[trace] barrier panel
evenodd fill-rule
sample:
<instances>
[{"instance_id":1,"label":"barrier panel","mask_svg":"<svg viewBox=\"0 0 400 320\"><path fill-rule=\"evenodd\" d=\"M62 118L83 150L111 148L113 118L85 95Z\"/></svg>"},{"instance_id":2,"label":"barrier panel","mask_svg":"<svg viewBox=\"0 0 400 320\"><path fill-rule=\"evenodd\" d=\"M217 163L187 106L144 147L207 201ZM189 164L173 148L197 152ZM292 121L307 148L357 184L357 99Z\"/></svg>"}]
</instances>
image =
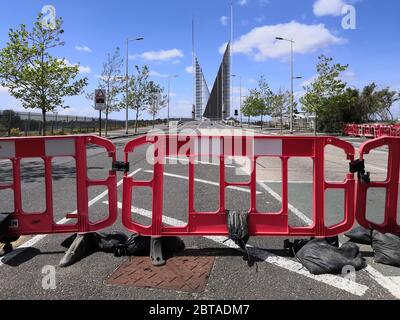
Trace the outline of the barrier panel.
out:
<instances>
[{"instance_id":1,"label":"barrier panel","mask_svg":"<svg viewBox=\"0 0 400 320\"><path fill-rule=\"evenodd\" d=\"M114 163L116 159L116 149L111 141L94 136L67 136L65 137L49 137L15 138L0 139L0 160L11 160L13 172L12 183L8 184L0 184L0 190L13 190L14 211L9 220L9 230L7 235L14 236L41 234L72 233L78 232L82 233L98 231L113 225L117 218L117 191L116 172L110 171L109 176L104 180L90 180L87 175L87 156L86 149L89 144L105 148ZM63 157L74 157L76 165L76 189L77 209L76 213L67 214L66 219L73 220L69 224L55 224L54 219L52 177L52 159ZM21 171L21 160L40 158L44 161L45 183L45 211L38 213L25 213L22 204ZM89 210L88 188L98 186L106 187L108 191L109 215L102 221L91 223L88 216Z\"/></svg>"},{"instance_id":2,"label":"barrier panel","mask_svg":"<svg viewBox=\"0 0 400 320\"><path fill-rule=\"evenodd\" d=\"M362 160L372 151L385 146L388 147L389 156L388 159L388 170L387 178L384 182L370 181L372 182L358 181L357 186L356 216L359 224L366 228L381 231L379 232L396 234L400 235L400 227L397 220L399 185L400 161L400 138L390 137L384 137L364 143L360 149L360 157ZM381 225L367 220L367 210L368 192L371 188L378 189L382 189L386 191L384 221Z\"/></svg>"},{"instance_id":3,"label":"barrier panel","mask_svg":"<svg viewBox=\"0 0 400 320\"><path fill-rule=\"evenodd\" d=\"M251 196L249 207L248 230L250 236L330 237L349 231L353 227L355 220L354 209L355 191L355 179L353 173L349 173L343 178L343 182L335 183L325 181L325 148L330 145L343 150L350 162L354 162L355 150L351 144L335 138L321 137L287 137L249 136L245 137L227 136L161 136L142 137L129 142L125 148L125 162L128 162L129 154L139 147L150 144L152 148L151 152L154 156L154 174L152 180L136 180L126 174L123 183L123 199L122 218L124 226L130 231L146 236L228 236L227 220L225 202L227 187L249 187ZM186 157L189 161L189 189L188 224L183 227L171 227L163 224L163 204L164 168L166 157ZM289 227L288 188L288 161L292 158L311 158L314 164L313 181L313 225L308 227ZM282 165L282 210L278 213L257 212L257 160L261 157L273 157L281 159ZM195 158L203 156L218 157L220 165L219 180L219 208L217 212L196 212L194 204L195 164ZM132 220L132 193L137 188L151 188L153 196L152 221L151 226L144 226ZM344 217L343 221L331 227L325 226L325 192L330 189L343 190L345 194ZM250 181L235 183L226 181L225 163L228 157L247 157L251 163Z\"/></svg>"},{"instance_id":4,"label":"barrier panel","mask_svg":"<svg viewBox=\"0 0 400 320\"><path fill-rule=\"evenodd\" d=\"M359 137L374 138L379 138L385 136L396 137L400 137L400 126L398 125L369 124L368 125L364 124L360 125L356 124L346 124L343 129L343 133L347 136Z\"/></svg>"}]
</instances>

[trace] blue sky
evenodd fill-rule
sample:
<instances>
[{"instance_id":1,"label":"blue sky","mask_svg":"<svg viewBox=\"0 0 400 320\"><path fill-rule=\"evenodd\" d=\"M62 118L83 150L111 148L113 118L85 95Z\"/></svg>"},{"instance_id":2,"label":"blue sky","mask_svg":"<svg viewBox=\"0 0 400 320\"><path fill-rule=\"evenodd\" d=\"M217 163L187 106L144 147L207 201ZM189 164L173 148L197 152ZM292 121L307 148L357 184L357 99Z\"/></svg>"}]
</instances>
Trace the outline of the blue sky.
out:
<instances>
[{"instance_id":1,"label":"blue sky","mask_svg":"<svg viewBox=\"0 0 400 320\"><path fill-rule=\"evenodd\" d=\"M25 22L29 27L44 5L54 5L58 16L63 16L66 45L53 53L58 56L66 59L71 63L80 63L82 75L89 77L89 92L96 88L102 65L108 54L120 46L124 54L126 37L144 36L146 40L130 44L130 66L148 64L154 80L167 87L167 75L176 74L180 76L172 82L171 115L179 117L190 117L192 101L192 76L189 72L192 62L191 49L192 45L191 34L192 14L195 18L196 52L204 71L208 83L211 88L222 58L221 48L230 38L230 0L116 0L112 1L90 0L79 1L1 0L0 23L0 49L7 41L8 29ZM398 35L400 28L400 0L234 0L234 41L233 72L243 77L243 92L256 86L256 80L264 74L274 89L288 89L290 84L289 43L273 41L276 35L295 39L295 74L304 78L296 83L295 90L298 96L302 91L302 84L316 74L315 65L319 54L324 53L334 58L338 62L351 65L344 79L352 86L360 87L374 80L381 86L389 86L400 91L400 43ZM82 97L67 98L65 104L71 106L70 110L60 111L65 114L92 116L97 114L91 107L91 102ZM341 9L346 5L353 5L356 11L356 30L343 29ZM0 88L0 109L8 108L21 109L19 102L10 97L5 88ZM238 106L239 80L234 80L234 106ZM124 119L124 113L113 113L111 118ZM394 108L395 116L400 116L400 105ZM159 116L165 117L166 109Z\"/></svg>"}]
</instances>

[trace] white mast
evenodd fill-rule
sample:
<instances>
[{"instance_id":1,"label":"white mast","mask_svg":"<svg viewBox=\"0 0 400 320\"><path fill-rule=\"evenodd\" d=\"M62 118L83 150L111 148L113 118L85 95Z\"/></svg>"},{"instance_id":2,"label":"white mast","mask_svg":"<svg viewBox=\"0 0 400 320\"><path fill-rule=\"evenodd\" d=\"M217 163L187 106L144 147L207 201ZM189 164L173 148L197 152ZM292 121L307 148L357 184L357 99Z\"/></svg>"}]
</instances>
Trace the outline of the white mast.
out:
<instances>
[{"instance_id":1,"label":"white mast","mask_svg":"<svg viewBox=\"0 0 400 320\"><path fill-rule=\"evenodd\" d=\"M234 15L233 2L231 2L231 25L230 44L230 70L229 79L231 86L230 91L231 89L231 100L229 113L231 114L233 103L233 98L234 96L233 91L233 87L232 74L234 74L233 69L233 48L234 28Z\"/></svg>"}]
</instances>

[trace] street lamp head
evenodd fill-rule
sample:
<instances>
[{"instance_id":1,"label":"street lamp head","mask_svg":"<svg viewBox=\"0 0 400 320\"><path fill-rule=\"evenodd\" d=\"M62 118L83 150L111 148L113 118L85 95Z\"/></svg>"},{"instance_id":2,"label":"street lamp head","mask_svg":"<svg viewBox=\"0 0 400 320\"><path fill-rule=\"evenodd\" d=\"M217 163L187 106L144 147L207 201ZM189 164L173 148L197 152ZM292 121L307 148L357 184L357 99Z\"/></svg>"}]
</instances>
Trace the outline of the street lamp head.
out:
<instances>
[{"instance_id":1,"label":"street lamp head","mask_svg":"<svg viewBox=\"0 0 400 320\"><path fill-rule=\"evenodd\" d=\"M281 37L277 37L274 39L282 41L286 39L283 38Z\"/></svg>"},{"instance_id":2,"label":"street lamp head","mask_svg":"<svg viewBox=\"0 0 400 320\"><path fill-rule=\"evenodd\" d=\"M134 40L139 41L145 40L144 39L144 37L139 37Z\"/></svg>"}]
</instances>

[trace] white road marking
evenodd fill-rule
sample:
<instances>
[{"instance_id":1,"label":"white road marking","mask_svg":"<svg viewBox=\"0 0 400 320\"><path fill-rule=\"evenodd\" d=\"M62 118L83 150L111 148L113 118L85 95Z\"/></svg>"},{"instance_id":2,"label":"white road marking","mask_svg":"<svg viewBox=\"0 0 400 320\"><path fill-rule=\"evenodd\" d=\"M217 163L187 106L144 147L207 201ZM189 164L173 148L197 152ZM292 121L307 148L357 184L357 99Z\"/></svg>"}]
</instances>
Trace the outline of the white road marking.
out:
<instances>
[{"instance_id":1,"label":"white road marking","mask_svg":"<svg viewBox=\"0 0 400 320\"><path fill-rule=\"evenodd\" d=\"M257 182L264 183L276 184L277 183L282 184L282 181L272 180L257 180ZM313 184L313 181L290 181L287 183L292 184Z\"/></svg>"},{"instance_id":2,"label":"white road marking","mask_svg":"<svg viewBox=\"0 0 400 320\"><path fill-rule=\"evenodd\" d=\"M400 285L388 277L386 277L377 270L372 267L373 266L368 266L364 271L374 280L380 285L391 293L395 298L400 299ZM298 209L289 203L289 210L292 212L300 219L308 225L312 225L313 221L310 219L303 213ZM281 196L279 195L270 188L263 183L258 182L259 185L278 201L281 202L282 200Z\"/></svg>"},{"instance_id":3,"label":"white road marking","mask_svg":"<svg viewBox=\"0 0 400 320\"><path fill-rule=\"evenodd\" d=\"M370 287L354 282L342 277L333 275L323 275L315 276L310 273L299 263L283 257L280 257L263 250L249 246L249 251L252 256L265 262L304 276L306 277L326 284L345 291L357 296L363 296ZM233 241L226 241L227 237L204 237L204 238L231 248L240 249ZM184 226L188 223L169 217L163 216L163 222L168 225L175 226ZM132 207L132 212L148 218L152 218L152 212L140 208ZM118 203L119 208L122 208L122 203ZM104 204L108 204L108 202L103 202Z\"/></svg>"},{"instance_id":4,"label":"white road marking","mask_svg":"<svg viewBox=\"0 0 400 320\"><path fill-rule=\"evenodd\" d=\"M34 246L36 244L40 241L44 239L47 235L37 235L17 248L18 249L22 249ZM108 190L107 190L102 193L96 197L91 200L88 204L89 207L93 206L96 203L108 195ZM16 250L12 252L0 258L0 268L3 264L4 266L3 260L7 258L15 258L13 257L17 255L22 252ZM64 218L58 222L56 223L60 225L61 225L65 224L70 221L70 219ZM140 168L128 175L131 177L139 173L139 172L143 170ZM118 182L117 187L121 186L123 183L123 179ZM77 214L77 211L76 211L71 214Z\"/></svg>"},{"instance_id":5,"label":"white road marking","mask_svg":"<svg viewBox=\"0 0 400 320\"><path fill-rule=\"evenodd\" d=\"M303 213L298 209L289 203L288 206L289 210L292 212L299 218L308 225L313 225L313 220L310 219ZM264 183L260 182L257 183L274 198L279 202L282 202L282 197Z\"/></svg>"},{"instance_id":6,"label":"white road marking","mask_svg":"<svg viewBox=\"0 0 400 320\"><path fill-rule=\"evenodd\" d=\"M172 160L181 162L181 161L186 164L187 163L189 163L189 159L185 158L170 157L166 157L167 160ZM220 164L219 163L215 163L209 162L199 161L197 160L193 162L196 164L201 164L205 165L218 166L219 168ZM230 168L236 168L235 166L229 165L225 165L225 167Z\"/></svg>"},{"instance_id":7,"label":"white road marking","mask_svg":"<svg viewBox=\"0 0 400 320\"><path fill-rule=\"evenodd\" d=\"M213 182L205 180L199 179L194 179L195 182L197 182L210 185L219 187L220 185L220 183ZM179 179L185 180L189 180L189 177L178 175L168 173L164 173L165 176L174 178ZM251 192L250 189L243 188L239 187L231 186L226 188L229 189L244 192L249 193ZM154 171L150 170L146 170L143 172L155 174L154 173ZM262 194L261 192L257 192L258 195Z\"/></svg>"},{"instance_id":8,"label":"white road marking","mask_svg":"<svg viewBox=\"0 0 400 320\"><path fill-rule=\"evenodd\" d=\"M366 164L366 170L370 169L368 168L377 170L379 171L386 172L389 170L386 169L371 165L367 163Z\"/></svg>"}]
</instances>

